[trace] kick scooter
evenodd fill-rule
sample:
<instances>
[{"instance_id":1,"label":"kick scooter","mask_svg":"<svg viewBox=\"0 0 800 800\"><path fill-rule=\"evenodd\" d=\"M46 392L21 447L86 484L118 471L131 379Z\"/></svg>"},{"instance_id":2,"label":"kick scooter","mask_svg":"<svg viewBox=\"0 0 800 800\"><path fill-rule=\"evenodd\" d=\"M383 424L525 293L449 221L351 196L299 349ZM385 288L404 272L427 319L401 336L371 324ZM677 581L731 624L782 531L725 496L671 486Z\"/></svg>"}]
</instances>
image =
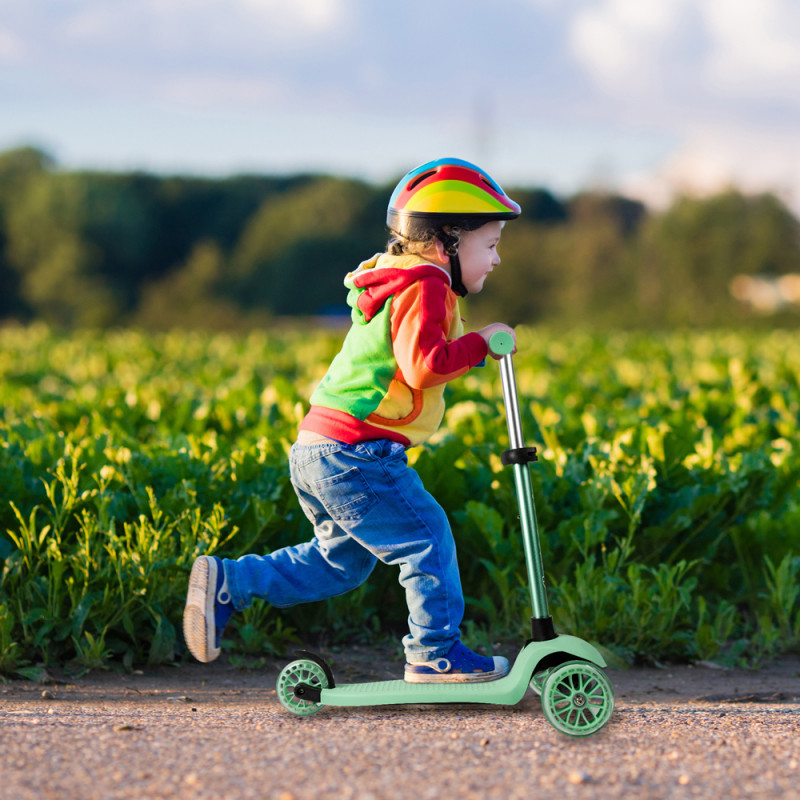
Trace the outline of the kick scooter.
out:
<instances>
[{"instance_id":1,"label":"kick scooter","mask_svg":"<svg viewBox=\"0 0 800 800\"><path fill-rule=\"evenodd\" d=\"M280 673L277 684L277 696L282 705L296 715L309 716L324 706L358 706L404 704L468 703L512 705L520 701L529 685L540 696L544 717L559 731L570 736L585 736L597 732L608 722L615 706L613 689L602 668L607 664L594 646L576 637L556 633L548 609L541 552L529 466L537 459L535 447L526 447L523 440L512 355L514 343L510 333L498 332L491 337L489 350L499 358L510 446L501 458L504 465L513 467L533 613L531 620L532 637L524 646L507 675L497 680L473 683L409 683L399 680L336 685L330 666L320 657L307 651L297 651L298 659L288 664Z\"/></svg>"}]
</instances>

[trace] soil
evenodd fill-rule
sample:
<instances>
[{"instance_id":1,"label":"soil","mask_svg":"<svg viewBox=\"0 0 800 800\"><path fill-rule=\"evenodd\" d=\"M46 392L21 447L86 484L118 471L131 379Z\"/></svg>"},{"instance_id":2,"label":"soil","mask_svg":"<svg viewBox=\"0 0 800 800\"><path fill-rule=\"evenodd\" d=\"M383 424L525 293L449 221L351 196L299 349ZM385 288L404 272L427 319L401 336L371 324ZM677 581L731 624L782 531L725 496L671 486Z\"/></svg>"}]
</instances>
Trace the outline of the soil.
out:
<instances>
[{"instance_id":1,"label":"soil","mask_svg":"<svg viewBox=\"0 0 800 800\"><path fill-rule=\"evenodd\" d=\"M304 800L308 798L468 798L527 798L555 791L559 797L602 798L800 798L800 656L786 656L756 671L714 669L703 665L607 670L616 692L616 709L609 724L596 735L575 739L560 734L545 721L538 696L531 689L517 706L459 705L420 705L322 709L312 717L294 717L278 703L274 683L287 660L271 660L258 668L242 669L224 660L208 665L190 663L123 674L99 671L75 680L54 672L51 682L10 681L0 687L0 799L229 798L233 800ZM399 677L403 669L395 654L358 647L328 654L338 683Z\"/></svg>"}]
</instances>

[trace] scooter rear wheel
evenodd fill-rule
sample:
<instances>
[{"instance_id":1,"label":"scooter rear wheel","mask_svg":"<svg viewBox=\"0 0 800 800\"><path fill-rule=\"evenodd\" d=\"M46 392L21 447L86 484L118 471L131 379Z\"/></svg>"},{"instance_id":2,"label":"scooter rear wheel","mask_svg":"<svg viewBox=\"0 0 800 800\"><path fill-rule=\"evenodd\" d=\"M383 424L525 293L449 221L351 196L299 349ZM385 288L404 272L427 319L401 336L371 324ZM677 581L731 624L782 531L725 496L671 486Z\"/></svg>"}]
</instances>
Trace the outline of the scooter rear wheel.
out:
<instances>
[{"instance_id":1,"label":"scooter rear wheel","mask_svg":"<svg viewBox=\"0 0 800 800\"><path fill-rule=\"evenodd\" d=\"M552 670L546 679L542 691L542 707L545 717L551 725L562 733L572 736L587 736L600 730L609 720L614 708L614 695L612 686L603 671L593 664L586 662L572 661L560 665Z\"/></svg>"},{"instance_id":2,"label":"scooter rear wheel","mask_svg":"<svg viewBox=\"0 0 800 800\"><path fill-rule=\"evenodd\" d=\"M322 667L314 661L307 659L301 659L290 663L283 669L279 675L276 688L279 701L289 711L300 716L309 716L315 713L322 707L321 703L300 697L295 692L295 688L301 684L321 689L328 689L328 679Z\"/></svg>"}]
</instances>

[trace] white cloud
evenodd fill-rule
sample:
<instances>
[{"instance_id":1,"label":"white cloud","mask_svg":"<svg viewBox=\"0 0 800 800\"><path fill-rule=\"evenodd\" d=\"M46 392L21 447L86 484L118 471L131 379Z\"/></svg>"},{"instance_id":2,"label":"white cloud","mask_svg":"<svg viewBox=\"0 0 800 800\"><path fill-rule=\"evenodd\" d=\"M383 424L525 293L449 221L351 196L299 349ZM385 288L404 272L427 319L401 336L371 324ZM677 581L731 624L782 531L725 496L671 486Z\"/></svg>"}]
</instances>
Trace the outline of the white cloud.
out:
<instances>
[{"instance_id":1,"label":"white cloud","mask_svg":"<svg viewBox=\"0 0 800 800\"><path fill-rule=\"evenodd\" d=\"M772 191L781 197L796 213L800 213L800 152L797 147L797 137L793 131L757 127L732 129L724 127L698 127L689 132L683 145L670 155L657 170L629 175L624 184L625 190L655 206L662 206L669 202L676 192L701 195L715 192L727 186L734 186L746 192Z\"/></svg>"},{"instance_id":2,"label":"white cloud","mask_svg":"<svg viewBox=\"0 0 800 800\"><path fill-rule=\"evenodd\" d=\"M24 52L24 44L13 34L6 30L0 29L0 61L12 62L18 60Z\"/></svg>"},{"instance_id":3,"label":"white cloud","mask_svg":"<svg viewBox=\"0 0 800 800\"><path fill-rule=\"evenodd\" d=\"M664 202L677 190L705 193L733 183L748 191L776 190L800 211L800 163L796 133L800 118L800 9L795 0L604 0L582 6L570 20L570 40L576 59L607 100L607 105L632 125L672 130L679 144L670 156L650 172L628 175L623 186L651 201Z\"/></svg>"},{"instance_id":4,"label":"white cloud","mask_svg":"<svg viewBox=\"0 0 800 800\"><path fill-rule=\"evenodd\" d=\"M45 3L31 6L17 15L18 35L32 41L48 41L55 49L79 46L122 58L136 52L144 60L159 54L186 55L199 61L223 54L237 54L250 57L290 52L298 48L298 44L319 46L334 35L339 39L345 35L352 12L350 0L163 0L82 0L60 7ZM72 49L71 58L81 57ZM83 56L91 58L91 50Z\"/></svg>"},{"instance_id":5,"label":"white cloud","mask_svg":"<svg viewBox=\"0 0 800 800\"><path fill-rule=\"evenodd\" d=\"M259 80L246 77L224 76L212 74L190 74L169 77L160 83L157 90L159 98L169 104L194 107L200 109L221 109L233 107L243 108L265 106L285 96L286 89L278 83L263 79Z\"/></svg>"},{"instance_id":6,"label":"white cloud","mask_svg":"<svg viewBox=\"0 0 800 800\"><path fill-rule=\"evenodd\" d=\"M712 45L708 58L706 74L711 86L728 94L756 95L761 97L778 95L788 100L800 101L798 86L800 79L800 9L794 0L704 0L703 11Z\"/></svg>"},{"instance_id":7,"label":"white cloud","mask_svg":"<svg viewBox=\"0 0 800 800\"><path fill-rule=\"evenodd\" d=\"M79 100L128 99L215 109L219 112L269 103L291 104L306 91L313 94L315 65L333 52L344 50L351 32L353 0L133 0L73 0L69 3L50 1L11 5L10 0L0 0L5 28L0 28L0 63L12 59L24 64L28 76L42 93L54 90ZM329 96L334 93L320 89L319 95Z\"/></svg>"},{"instance_id":8,"label":"white cloud","mask_svg":"<svg viewBox=\"0 0 800 800\"><path fill-rule=\"evenodd\" d=\"M731 97L752 98L777 97L793 104L800 103L797 87L800 76L800 9L795 0L604 0L583 5L570 20L570 42L575 56L590 77L612 97L635 97L656 103L669 102L690 107L701 97L704 103L726 100Z\"/></svg>"},{"instance_id":9,"label":"white cloud","mask_svg":"<svg viewBox=\"0 0 800 800\"><path fill-rule=\"evenodd\" d=\"M653 79L654 73L663 69L662 58L665 54L665 48L677 29L681 12L687 0L606 0L600 4L594 3L579 10L572 19L570 41L574 53L592 75L602 83L613 89L625 88L626 93L631 87L643 89Z\"/></svg>"},{"instance_id":10,"label":"white cloud","mask_svg":"<svg viewBox=\"0 0 800 800\"><path fill-rule=\"evenodd\" d=\"M340 24L348 15L348 8L342 0L292 0L291 4L283 0L233 0L232 5L240 5L245 8L249 8L262 15L273 25L288 21L292 27L299 27L305 31L309 25L313 30L327 31L333 28L338 28ZM223 6L231 4L222 2Z\"/></svg>"}]
</instances>

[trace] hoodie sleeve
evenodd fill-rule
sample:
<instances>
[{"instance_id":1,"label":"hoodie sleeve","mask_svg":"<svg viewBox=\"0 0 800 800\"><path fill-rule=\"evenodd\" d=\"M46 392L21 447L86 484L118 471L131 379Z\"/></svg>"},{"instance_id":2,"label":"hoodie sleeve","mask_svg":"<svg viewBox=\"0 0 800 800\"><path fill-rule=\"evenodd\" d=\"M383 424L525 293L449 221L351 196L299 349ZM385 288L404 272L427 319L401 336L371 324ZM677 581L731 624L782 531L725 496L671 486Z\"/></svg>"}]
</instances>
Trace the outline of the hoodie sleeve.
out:
<instances>
[{"instance_id":1,"label":"hoodie sleeve","mask_svg":"<svg viewBox=\"0 0 800 800\"><path fill-rule=\"evenodd\" d=\"M424 277L410 284L393 298L391 314L391 329L394 354L405 383L413 389L422 389L444 383L465 373L486 358L488 349L484 339L477 333L468 333L456 339L447 339L455 303L449 296L449 288L439 277Z\"/></svg>"}]
</instances>

